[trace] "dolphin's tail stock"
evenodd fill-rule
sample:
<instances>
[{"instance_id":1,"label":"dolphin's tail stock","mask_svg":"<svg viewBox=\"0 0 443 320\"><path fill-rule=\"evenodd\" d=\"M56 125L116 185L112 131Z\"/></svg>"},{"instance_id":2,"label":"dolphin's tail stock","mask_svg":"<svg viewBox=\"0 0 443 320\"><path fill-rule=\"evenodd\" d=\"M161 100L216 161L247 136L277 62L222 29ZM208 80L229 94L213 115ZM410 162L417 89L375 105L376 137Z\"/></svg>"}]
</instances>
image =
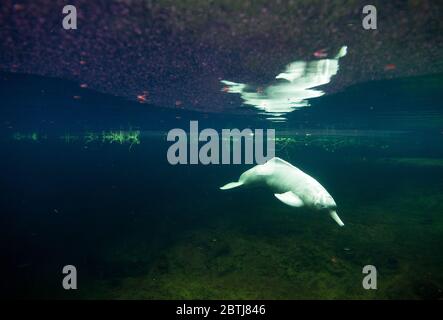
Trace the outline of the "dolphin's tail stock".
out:
<instances>
[{"instance_id":1,"label":"dolphin's tail stock","mask_svg":"<svg viewBox=\"0 0 443 320\"><path fill-rule=\"evenodd\" d=\"M344 224L340 218L337 214L335 210L331 210L330 212L330 216L336 221L338 225L342 227L343 225L344 227Z\"/></svg>"},{"instance_id":2,"label":"dolphin's tail stock","mask_svg":"<svg viewBox=\"0 0 443 320\"><path fill-rule=\"evenodd\" d=\"M222 190L226 190L238 187L244 184L242 183L244 182L231 182L219 188Z\"/></svg>"}]
</instances>

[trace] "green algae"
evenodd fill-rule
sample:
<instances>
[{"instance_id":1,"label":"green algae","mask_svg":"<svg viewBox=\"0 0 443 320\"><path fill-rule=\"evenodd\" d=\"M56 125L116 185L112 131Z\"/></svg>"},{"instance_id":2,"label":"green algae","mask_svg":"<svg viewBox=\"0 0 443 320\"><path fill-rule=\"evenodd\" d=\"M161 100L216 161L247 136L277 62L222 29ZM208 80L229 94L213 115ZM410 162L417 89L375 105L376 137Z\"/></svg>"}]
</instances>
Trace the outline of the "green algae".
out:
<instances>
[{"instance_id":1,"label":"green algae","mask_svg":"<svg viewBox=\"0 0 443 320\"><path fill-rule=\"evenodd\" d=\"M388 150L391 146L392 138L375 136L363 136L341 135L327 135L304 133L298 135L288 136L282 135L275 138L275 143L276 153L284 157L289 158L291 154L293 154L305 148L314 148L331 153L347 150L365 149L368 150Z\"/></svg>"},{"instance_id":2,"label":"green algae","mask_svg":"<svg viewBox=\"0 0 443 320\"><path fill-rule=\"evenodd\" d=\"M130 144L131 146L135 144L140 144L140 132L138 131L125 131L119 130L121 131L106 131L102 132L101 137L101 138L103 142L123 144Z\"/></svg>"},{"instance_id":3,"label":"green algae","mask_svg":"<svg viewBox=\"0 0 443 320\"><path fill-rule=\"evenodd\" d=\"M443 159L439 158L383 158L385 159L380 159L380 162L395 165L415 166L422 167L443 167Z\"/></svg>"},{"instance_id":4,"label":"green algae","mask_svg":"<svg viewBox=\"0 0 443 320\"><path fill-rule=\"evenodd\" d=\"M132 145L137 145L141 143L140 134L140 130L117 130L119 131L109 130L111 131L93 132L87 132L83 134L72 134L68 132L58 138L65 143L68 144L75 142L81 142L86 144L95 143L119 144L121 145L125 144L129 144L131 149ZM48 139L48 135L43 135L36 132L28 133L23 133L17 132L12 135L12 139L15 141L26 141L37 142Z\"/></svg>"},{"instance_id":5,"label":"green algae","mask_svg":"<svg viewBox=\"0 0 443 320\"><path fill-rule=\"evenodd\" d=\"M24 133L17 132L12 135L12 139L16 141L27 141L38 142L42 140L47 139L47 136L39 133L38 132Z\"/></svg>"}]
</instances>

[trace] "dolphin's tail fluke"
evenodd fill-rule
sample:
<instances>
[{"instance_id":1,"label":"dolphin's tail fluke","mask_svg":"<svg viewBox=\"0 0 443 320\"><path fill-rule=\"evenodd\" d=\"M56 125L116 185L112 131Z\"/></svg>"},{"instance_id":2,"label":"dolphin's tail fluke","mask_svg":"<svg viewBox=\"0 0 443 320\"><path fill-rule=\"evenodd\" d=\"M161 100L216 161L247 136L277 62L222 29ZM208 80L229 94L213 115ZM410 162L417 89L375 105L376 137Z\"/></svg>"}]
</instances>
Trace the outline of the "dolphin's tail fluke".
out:
<instances>
[{"instance_id":1,"label":"dolphin's tail fluke","mask_svg":"<svg viewBox=\"0 0 443 320\"><path fill-rule=\"evenodd\" d=\"M241 186L244 183L240 182L233 182L229 183L219 188L222 190L226 190Z\"/></svg>"},{"instance_id":2,"label":"dolphin's tail fluke","mask_svg":"<svg viewBox=\"0 0 443 320\"><path fill-rule=\"evenodd\" d=\"M336 221L338 225L342 227L343 225L344 227L344 224L340 218L337 214L335 210L331 210L330 212L330 216Z\"/></svg>"}]
</instances>

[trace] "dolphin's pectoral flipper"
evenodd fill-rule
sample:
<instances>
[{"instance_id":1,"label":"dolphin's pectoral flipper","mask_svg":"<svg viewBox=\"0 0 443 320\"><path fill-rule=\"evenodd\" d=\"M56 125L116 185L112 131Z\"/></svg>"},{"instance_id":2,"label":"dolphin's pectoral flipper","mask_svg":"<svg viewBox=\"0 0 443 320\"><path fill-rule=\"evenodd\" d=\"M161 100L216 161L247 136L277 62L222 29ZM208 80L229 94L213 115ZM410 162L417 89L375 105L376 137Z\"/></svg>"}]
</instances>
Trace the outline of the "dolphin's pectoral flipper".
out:
<instances>
[{"instance_id":1,"label":"dolphin's pectoral flipper","mask_svg":"<svg viewBox=\"0 0 443 320\"><path fill-rule=\"evenodd\" d=\"M291 191L286 192L281 194L274 194L277 199L290 206L295 207L299 207L303 206L304 203L303 202L300 198Z\"/></svg>"},{"instance_id":2,"label":"dolphin's pectoral flipper","mask_svg":"<svg viewBox=\"0 0 443 320\"><path fill-rule=\"evenodd\" d=\"M340 227L344 226L344 224L340 218L337 214L335 210L331 210L330 212L330 216L337 222Z\"/></svg>"},{"instance_id":3,"label":"dolphin's pectoral flipper","mask_svg":"<svg viewBox=\"0 0 443 320\"><path fill-rule=\"evenodd\" d=\"M233 182L229 183L219 188L222 190L226 190L230 189L243 185L243 182Z\"/></svg>"}]
</instances>

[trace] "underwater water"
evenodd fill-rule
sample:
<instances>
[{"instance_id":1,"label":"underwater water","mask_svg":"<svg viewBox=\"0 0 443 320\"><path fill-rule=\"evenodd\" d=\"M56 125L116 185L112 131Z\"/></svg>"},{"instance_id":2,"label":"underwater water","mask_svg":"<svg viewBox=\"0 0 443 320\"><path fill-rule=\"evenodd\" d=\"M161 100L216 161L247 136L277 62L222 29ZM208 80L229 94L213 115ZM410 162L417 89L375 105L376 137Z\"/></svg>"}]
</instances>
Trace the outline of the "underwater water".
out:
<instances>
[{"instance_id":1,"label":"underwater water","mask_svg":"<svg viewBox=\"0 0 443 320\"><path fill-rule=\"evenodd\" d=\"M1 85L2 115L1 141L2 167L0 214L1 296L29 298L150 299L443 299L443 142L442 75L433 76L365 83L336 94L319 98L310 107L291 113L285 123L275 124L251 114L241 116L211 115L172 110L135 114L123 101L91 93L86 105L70 105L65 98L55 95L42 96L32 91L18 101L14 100L20 91L13 76L7 76ZM251 165L170 165L165 155L171 143L166 140L167 131L175 127L188 128L190 119L201 120L201 128L276 128L276 155L290 162L317 179L333 195L345 227L341 228L327 215L285 206L265 189L247 187L220 192L219 187L238 178ZM64 265L75 265L78 273L78 290L65 291L61 285ZM365 290L362 286L362 267L373 264L378 270L378 290ZM55 91L57 85L50 79L31 79L30 83Z\"/></svg>"}]
</instances>

